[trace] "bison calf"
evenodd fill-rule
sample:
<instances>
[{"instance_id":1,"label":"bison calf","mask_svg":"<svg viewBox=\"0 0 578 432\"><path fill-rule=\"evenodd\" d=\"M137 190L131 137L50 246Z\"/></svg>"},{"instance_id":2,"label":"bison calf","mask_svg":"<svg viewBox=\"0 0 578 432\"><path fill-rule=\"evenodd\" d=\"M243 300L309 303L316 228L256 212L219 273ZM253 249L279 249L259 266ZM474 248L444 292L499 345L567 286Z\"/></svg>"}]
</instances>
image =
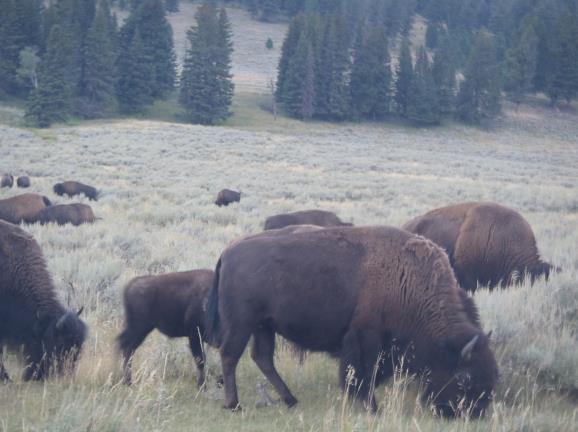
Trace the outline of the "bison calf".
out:
<instances>
[{"instance_id":1,"label":"bison calf","mask_svg":"<svg viewBox=\"0 0 578 432\"><path fill-rule=\"evenodd\" d=\"M72 196L83 194L91 200L96 201L98 198L98 191L94 187L75 181L66 181L62 183L58 183L54 185L53 190L58 196L66 195L69 197L74 197Z\"/></svg>"},{"instance_id":2,"label":"bison calf","mask_svg":"<svg viewBox=\"0 0 578 432\"><path fill-rule=\"evenodd\" d=\"M227 206L231 203L236 202L240 202L241 193L232 190L226 189L222 189L218 194L215 203L219 207L223 206Z\"/></svg>"},{"instance_id":3,"label":"bison calf","mask_svg":"<svg viewBox=\"0 0 578 432\"><path fill-rule=\"evenodd\" d=\"M314 225L323 227L344 226L352 226L352 224L342 222L333 212L318 210L306 210L283 214L275 215L267 218L264 225L264 230L270 230L283 228L292 225Z\"/></svg>"},{"instance_id":4,"label":"bison calf","mask_svg":"<svg viewBox=\"0 0 578 432\"><path fill-rule=\"evenodd\" d=\"M54 222L61 226L69 223L76 226L86 223L92 223L96 220L92 209L89 205L77 203L74 204L56 205L45 208L38 213L36 220L43 225L49 223Z\"/></svg>"},{"instance_id":5,"label":"bison calf","mask_svg":"<svg viewBox=\"0 0 578 432\"><path fill-rule=\"evenodd\" d=\"M119 346L124 358L124 382L129 385L132 381L131 366L133 354L152 330L157 329L170 338L185 337L189 338L189 346L198 369L198 384L200 388L203 384L205 379L204 365L205 357L203 348L204 320L204 303L212 284L213 276L213 270L195 270L194 271L171 273L155 276L147 276L137 277L128 282L124 290L125 328L117 338Z\"/></svg>"},{"instance_id":6,"label":"bison calf","mask_svg":"<svg viewBox=\"0 0 578 432\"><path fill-rule=\"evenodd\" d=\"M0 200L0 219L15 224L19 224L23 222L28 223L34 223L39 212L49 206L51 206L50 200L44 196L32 193L27 193L15 196L6 199Z\"/></svg>"},{"instance_id":7,"label":"bison calf","mask_svg":"<svg viewBox=\"0 0 578 432\"><path fill-rule=\"evenodd\" d=\"M0 179L0 188L4 188L5 187L9 188L13 187L14 182L14 178L12 175L8 174L4 174Z\"/></svg>"},{"instance_id":8,"label":"bison calf","mask_svg":"<svg viewBox=\"0 0 578 432\"><path fill-rule=\"evenodd\" d=\"M78 314L68 310L58 301L51 277L46 267L41 249L33 237L17 226L0 220L0 380L8 381L9 377L2 361L2 353L5 346L16 351L22 350L26 364L23 380L42 380L52 372L63 373L67 364L74 366L77 360L86 335L86 325L78 318Z\"/></svg>"},{"instance_id":9,"label":"bison calf","mask_svg":"<svg viewBox=\"0 0 578 432\"><path fill-rule=\"evenodd\" d=\"M469 202L435 209L406 223L403 228L408 231L428 238L446 250L461 287L474 292L478 284L490 286L489 288L510 285L516 282L517 278L523 278L526 272L530 275L532 282L542 274L547 278L553 267L540 259L533 231L527 221L516 211L498 204L489 202Z\"/></svg>"},{"instance_id":10,"label":"bison calf","mask_svg":"<svg viewBox=\"0 0 578 432\"><path fill-rule=\"evenodd\" d=\"M30 178L27 176L21 176L17 178L17 186L21 188L26 188L30 187L31 183Z\"/></svg>"}]
</instances>

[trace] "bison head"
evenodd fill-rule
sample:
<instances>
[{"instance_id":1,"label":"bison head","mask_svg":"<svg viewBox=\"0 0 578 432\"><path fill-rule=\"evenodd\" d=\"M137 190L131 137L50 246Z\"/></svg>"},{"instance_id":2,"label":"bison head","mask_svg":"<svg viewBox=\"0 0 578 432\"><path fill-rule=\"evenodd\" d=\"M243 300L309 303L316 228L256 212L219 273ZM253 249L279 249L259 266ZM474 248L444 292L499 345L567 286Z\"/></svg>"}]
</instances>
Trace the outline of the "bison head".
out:
<instances>
[{"instance_id":1,"label":"bison head","mask_svg":"<svg viewBox=\"0 0 578 432\"><path fill-rule=\"evenodd\" d=\"M53 188L54 193L60 196L62 196L64 193L64 188L62 184L60 183L58 183L54 185Z\"/></svg>"},{"instance_id":2,"label":"bison head","mask_svg":"<svg viewBox=\"0 0 578 432\"><path fill-rule=\"evenodd\" d=\"M62 374L67 368L74 369L87 333L87 329L86 325L79 317L83 309L82 308L76 313L68 311L59 317L50 320L44 330L42 334L43 355L46 360L45 372L52 371Z\"/></svg>"},{"instance_id":3,"label":"bison head","mask_svg":"<svg viewBox=\"0 0 578 432\"><path fill-rule=\"evenodd\" d=\"M489 347L488 337L482 333L476 333L444 341L435 356L429 370L424 398L433 404L434 411L438 414L445 417L458 417L463 416L478 417L483 416L492 398L493 391L498 375L498 369L493 355Z\"/></svg>"}]
</instances>

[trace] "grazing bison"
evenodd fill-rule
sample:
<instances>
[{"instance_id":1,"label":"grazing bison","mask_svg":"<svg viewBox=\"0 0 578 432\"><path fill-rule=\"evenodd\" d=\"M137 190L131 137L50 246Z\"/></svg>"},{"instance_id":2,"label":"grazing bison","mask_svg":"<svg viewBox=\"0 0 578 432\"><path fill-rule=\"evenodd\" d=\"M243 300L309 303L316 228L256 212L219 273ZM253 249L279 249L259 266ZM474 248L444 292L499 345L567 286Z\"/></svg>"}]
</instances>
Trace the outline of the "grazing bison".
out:
<instances>
[{"instance_id":1,"label":"grazing bison","mask_svg":"<svg viewBox=\"0 0 578 432\"><path fill-rule=\"evenodd\" d=\"M19 224L23 222L30 223L36 222L36 219L39 212L45 208L52 205L51 204L50 200L44 196L32 193L27 193L0 200L0 219L15 224Z\"/></svg>"},{"instance_id":2,"label":"grazing bison","mask_svg":"<svg viewBox=\"0 0 578 432\"><path fill-rule=\"evenodd\" d=\"M17 178L17 186L21 188L26 188L30 187L31 183L30 178L27 176L21 176Z\"/></svg>"},{"instance_id":3,"label":"grazing bison","mask_svg":"<svg viewBox=\"0 0 578 432\"><path fill-rule=\"evenodd\" d=\"M51 277L46 267L41 249L33 237L17 226L0 220L0 380L8 381L9 377L2 361L3 347L15 350L22 350L26 364L23 380L41 380L53 372L64 373L67 364L74 368L86 335L86 325L78 318L79 314L68 310L58 301Z\"/></svg>"},{"instance_id":4,"label":"grazing bison","mask_svg":"<svg viewBox=\"0 0 578 432\"><path fill-rule=\"evenodd\" d=\"M124 382L129 385L132 380L131 368L132 358L136 350L152 330L157 329L170 338L185 337L189 338L189 346L198 369L199 374L197 382L200 388L203 384L205 379L204 365L205 357L203 348L204 322L204 310L205 302L211 287L213 278L213 270L194 270L194 271L171 273L155 276L136 277L129 282L124 289L125 329L117 338L120 349L124 357Z\"/></svg>"},{"instance_id":5,"label":"grazing bison","mask_svg":"<svg viewBox=\"0 0 578 432\"><path fill-rule=\"evenodd\" d=\"M227 206L231 203L236 202L240 202L241 193L227 189L222 189L218 194L215 203L219 207L223 206Z\"/></svg>"},{"instance_id":6,"label":"grazing bison","mask_svg":"<svg viewBox=\"0 0 578 432\"><path fill-rule=\"evenodd\" d=\"M91 200L96 201L98 198L98 191L93 187L79 182L73 181L66 181L62 183L58 183L53 186L53 192L60 196L65 195L69 197L74 197L72 196L83 194Z\"/></svg>"},{"instance_id":7,"label":"grazing bison","mask_svg":"<svg viewBox=\"0 0 578 432\"><path fill-rule=\"evenodd\" d=\"M251 356L288 406L294 405L297 401L276 371L273 360L276 332L306 350L330 352L340 358L340 379L342 388L350 390L375 411L374 387L393 375L394 368L402 365L411 372L425 376L424 399L433 403L436 411L445 416L482 415L490 402L497 377L497 366L486 336L482 330L474 303L458 285L446 254L432 242L399 229L387 227L338 227L298 232L281 230L266 232L235 242L224 251L217 265L206 314L208 337L220 347L225 389L225 408L237 409L236 366L251 336L253 340ZM348 382L349 370L353 374L350 388ZM379 368L373 382L375 365Z\"/></svg>"},{"instance_id":8,"label":"grazing bison","mask_svg":"<svg viewBox=\"0 0 578 432\"><path fill-rule=\"evenodd\" d=\"M533 232L529 224L518 212L495 203L483 202L468 202L433 210L406 223L402 228L408 231L428 238L446 250L459 283L464 289L474 291L478 284L487 285L491 288L513 284L517 277L523 278L526 272L530 274L532 282L541 275L549 276L552 266L540 259Z\"/></svg>"},{"instance_id":9,"label":"grazing bison","mask_svg":"<svg viewBox=\"0 0 578 432\"><path fill-rule=\"evenodd\" d=\"M54 205L43 209L37 214L36 221L40 222L43 225L48 223L55 222L59 225L64 225L68 223L77 226L86 223L92 223L95 221L95 217L91 207L85 204L75 203L74 204Z\"/></svg>"},{"instance_id":10,"label":"grazing bison","mask_svg":"<svg viewBox=\"0 0 578 432\"><path fill-rule=\"evenodd\" d=\"M4 174L0 179L0 187L2 188L6 187L9 188L13 187L14 182L14 178L12 175L8 174Z\"/></svg>"},{"instance_id":11,"label":"grazing bison","mask_svg":"<svg viewBox=\"0 0 578 432\"><path fill-rule=\"evenodd\" d=\"M270 230L283 228L292 225L313 225L325 227L344 226L352 226L352 224L342 222L334 213L320 210L306 210L283 214L275 215L267 218L264 225L264 230Z\"/></svg>"}]
</instances>

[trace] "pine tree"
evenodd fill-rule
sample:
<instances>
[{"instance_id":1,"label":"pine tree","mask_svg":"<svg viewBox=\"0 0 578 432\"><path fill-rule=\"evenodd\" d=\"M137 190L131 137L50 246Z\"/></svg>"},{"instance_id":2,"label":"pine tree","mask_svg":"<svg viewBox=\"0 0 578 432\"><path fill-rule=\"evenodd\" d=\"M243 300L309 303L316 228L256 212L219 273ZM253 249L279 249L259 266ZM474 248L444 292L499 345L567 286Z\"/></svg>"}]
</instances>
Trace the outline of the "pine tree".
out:
<instances>
[{"instance_id":1,"label":"pine tree","mask_svg":"<svg viewBox=\"0 0 578 432\"><path fill-rule=\"evenodd\" d=\"M118 77L116 93L121 112L128 114L142 112L145 106L152 104L154 100L150 84L153 80L154 72L151 61L145 51L140 33L137 29L133 35L129 43L122 52L118 59L117 65Z\"/></svg>"},{"instance_id":2,"label":"pine tree","mask_svg":"<svg viewBox=\"0 0 578 432\"><path fill-rule=\"evenodd\" d=\"M284 84L285 88L283 95L283 103L288 113L293 117L304 119L311 118L315 112L314 101L315 103L315 76L313 50L312 45L306 32L301 34L296 51L289 63L286 80Z\"/></svg>"},{"instance_id":3,"label":"pine tree","mask_svg":"<svg viewBox=\"0 0 578 432\"><path fill-rule=\"evenodd\" d=\"M166 18L165 10L161 0L141 0L133 4L132 12L122 28L120 34L120 55L122 56L137 30L140 34L144 53L149 60L153 71L152 78L149 84L153 98L157 99L166 97L173 90L176 78L176 59L174 51L172 29Z\"/></svg>"},{"instance_id":4,"label":"pine tree","mask_svg":"<svg viewBox=\"0 0 578 432\"><path fill-rule=\"evenodd\" d=\"M261 20L267 22L271 22L275 20L278 16L280 12L279 2L276 0L260 0L259 8L261 11Z\"/></svg>"},{"instance_id":5,"label":"pine tree","mask_svg":"<svg viewBox=\"0 0 578 432\"><path fill-rule=\"evenodd\" d=\"M387 37L383 29L374 28L363 38L355 53L351 77L351 100L353 116L375 120L384 118L390 112L391 98L391 68Z\"/></svg>"},{"instance_id":6,"label":"pine tree","mask_svg":"<svg viewBox=\"0 0 578 432\"><path fill-rule=\"evenodd\" d=\"M455 61L453 57L449 38L446 36L438 43L438 47L435 51L432 67L432 72L437 98L437 110L442 118L450 117L455 112L456 82L456 74Z\"/></svg>"},{"instance_id":7,"label":"pine tree","mask_svg":"<svg viewBox=\"0 0 578 432\"><path fill-rule=\"evenodd\" d=\"M407 112L407 118L418 125L429 126L439 124L441 115L438 110L438 103L436 89L427 53L423 46L418 54L410 88Z\"/></svg>"},{"instance_id":8,"label":"pine tree","mask_svg":"<svg viewBox=\"0 0 578 432\"><path fill-rule=\"evenodd\" d=\"M504 87L509 98L517 104L521 103L524 95L530 91L532 87L536 70L538 40L532 25L527 25L520 33L515 43L506 54L505 66Z\"/></svg>"},{"instance_id":9,"label":"pine tree","mask_svg":"<svg viewBox=\"0 0 578 432\"><path fill-rule=\"evenodd\" d=\"M179 0L165 0L165 10L170 13L172 13L179 12Z\"/></svg>"},{"instance_id":10,"label":"pine tree","mask_svg":"<svg viewBox=\"0 0 578 432\"><path fill-rule=\"evenodd\" d=\"M210 125L223 120L230 116L230 107L233 91L233 86L230 73L230 58L232 51L230 24L223 8L218 14L215 7L209 3L205 3L197 11L195 18L196 24L187 33L190 46L186 54L181 80L179 102L184 108L189 122Z\"/></svg>"},{"instance_id":11,"label":"pine tree","mask_svg":"<svg viewBox=\"0 0 578 432\"><path fill-rule=\"evenodd\" d=\"M64 34L59 25L55 25L51 30L47 44L47 51L39 66L38 77L38 87L32 91L29 97L26 113L27 120L34 125L40 127L48 127L53 123L59 121L65 121L69 116L71 112L71 89L69 84L66 80L65 70L66 64L66 56Z\"/></svg>"},{"instance_id":12,"label":"pine tree","mask_svg":"<svg viewBox=\"0 0 578 432\"><path fill-rule=\"evenodd\" d=\"M459 119L467 123L480 124L495 117L500 111L500 75L496 57L496 51L492 35L484 31L480 31L477 36L475 45L469 57L464 75L464 80L461 85L457 98L457 114Z\"/></svg>"},{"instance_id":13,"label":"pine tree","mask_svg":"<svg viewBox=\"0 0 578 432\"><path fill-rule=\"evenodd\" d=\"M278 103L282 103L285 97L286 89L286 80L290 62L295 54L300 37L305 30L305 15L299 15L292 20L284 40L281 51L281 56L278 67L278 72L275 97Z\"/></svg>"},{"instance_id":14,"label":"pine tree","mask_svg":"<svg viewBox=\"0 0 578 432\"><path fill-rule=\"evenodd\" d=\"M110 28L111 22L110 9L105 5L100 7L91 26L88 31L83 55L84 65L83 75L80 86L80 91L77 111L86 118L94 118L101 117L111 114L116 108L115 84L116 80L115 62L116 58Z\"/></svg>"},{"instance_id":15,"label":"pine tree","mask_svg":"<svg viewBox=\"0 0 578 432\"><path fill-rule=\"evenodd\" d=\"M400 115L405 117L407 114L407 110L411 83L413 76L413 68L410 47L408 38L404 38L402 42L396 74L395 89L395 100L397 112Z\"/></svg>"},{"instance_id":16,"label":"pine tree","mask_svg":"<svg viewBox=\"0 0 578 432\"><path fill-rule=\"evenodd\" d=\"M559 18L556 29L556 33L551 44L551 55L550 62L546 77L546 90L553 106L558 100L562 98L569 104L574 97L578 94L578 18L570 12L566 12L563 16Z\"/></svg>"}]
</instances>

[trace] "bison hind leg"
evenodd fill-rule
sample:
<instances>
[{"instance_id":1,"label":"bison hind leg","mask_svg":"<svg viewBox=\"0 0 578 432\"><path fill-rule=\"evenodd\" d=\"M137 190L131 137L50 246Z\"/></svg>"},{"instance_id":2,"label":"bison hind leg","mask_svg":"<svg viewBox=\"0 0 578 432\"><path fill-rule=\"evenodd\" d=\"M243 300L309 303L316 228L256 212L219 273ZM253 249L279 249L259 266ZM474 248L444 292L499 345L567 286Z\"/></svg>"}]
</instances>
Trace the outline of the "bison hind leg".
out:
<instances>
[{"instance_id":1,"label":"bison hind leg","mask_svg":"<svg viewBox=\"0 0 578 432\"><path fill-rule=\"evenodd\" d=\"M199 388L202 388L205 382L205 356L202 339L200 335L199 329L195 327L192 334L189 337L189 347L191 351L193 357L198 370L198 374L197 383Z\"/></svg>"},{"instance_id":2,"label":"bison hind leg","mask_svg":"<svg viewBox=\"0 0 578 432\"><path fill-rule=\"evenodd\" d=\"M128 327L118 336L117 340L120 350L123 355L123 382L127 385L132 385L132 360L135 352L153 328L146 328L135 330Z\"/></svg>"},{"instance_id":3,"label":"bison hind leg","mask_svg":"<svg viewBox=\"0 0 578 432\"><path fill-rule=\"evenodd\" d=\"M220 354L223 373L223 382L225 389L225 401L224 408L236 411L241 410L238 400L238 396L236 382L236 367L246 347L251 335L250 330L240 326L231 326L231 328L226 330L220 346Z\"/></svg>"},{"instance_id":4,"label":"bison hind leg","mask_svg":"<svg viewBox=\"0 0 578 432\"><path fill-rule=\"evenodd\" d=\"M292 407L298 402L278 373L274 365L275 333L270 327L263 326L253 333L253 343L251 356L259 368L271 383L288 407Z\"/></svg>"},{"instance_id":5,"label":"bison hind leg","mask_svg":"<svg viewBox=\"0 0 578 432\"><path fill-rule=\"evenodd\" d=\"M5 368L3 358L4 349L0 344L0 382L7 383L11 382L10 376L9 375Z\"/></svg>"}]
</instances>

